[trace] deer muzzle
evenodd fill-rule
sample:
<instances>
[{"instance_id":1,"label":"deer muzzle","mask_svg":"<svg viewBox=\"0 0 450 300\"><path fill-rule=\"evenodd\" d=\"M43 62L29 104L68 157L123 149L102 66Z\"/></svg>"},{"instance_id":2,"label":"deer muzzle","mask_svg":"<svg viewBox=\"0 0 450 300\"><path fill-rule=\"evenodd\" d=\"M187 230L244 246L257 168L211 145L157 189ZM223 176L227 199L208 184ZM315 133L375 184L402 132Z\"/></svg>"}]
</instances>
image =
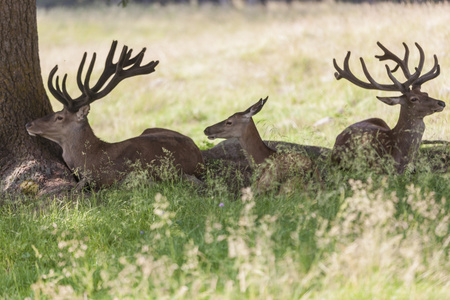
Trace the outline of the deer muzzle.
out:
<instances>
[{"instance_id":1,"label":"deer muzzle","mask_svg":"<svg viewBox=\"0 0 450 300\"><path fill-rule=\"evenodd\" d=\"M445 107L446 105L444 101L440 101L439 99L438 104L440 107L441 107L439 111L442 111Z\"/></svg>"},{"instance_id":2,"label":"deer muzzle","mask_svg":"<svg viewBox=\"0 0 450 300\"><path fill-rule=\"evenodd\" d=\"M39 133L36 132L33 132L33 124L34 126L33 122L30 122L26 124L26 129L27 131L30 136L35 136Z\"/></svg>"},{"instance_id":3,"label":"deer muzzle","mask_svg":"<svg viewBox=\"0 0 450 300\"><path fill-rule=\"evenodd\" d=\"M216 138L216 137L212 131L211 133L212 129L211 131L211 127L212 126L208 127L204 130L204 134L206 135L208 139L213 140Z\"/></svg>"}]
</instances>

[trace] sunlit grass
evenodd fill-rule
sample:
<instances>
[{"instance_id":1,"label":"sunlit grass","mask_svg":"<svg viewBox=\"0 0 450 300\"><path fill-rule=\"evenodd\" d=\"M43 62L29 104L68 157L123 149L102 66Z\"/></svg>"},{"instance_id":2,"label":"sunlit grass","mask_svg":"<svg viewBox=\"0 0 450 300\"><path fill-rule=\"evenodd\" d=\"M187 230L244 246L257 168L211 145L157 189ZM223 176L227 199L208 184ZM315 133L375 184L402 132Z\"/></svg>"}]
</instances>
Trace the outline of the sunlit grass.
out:
<instances>
[{"instance_id":1,"label":"sunlit grass","mask_svg":"<svg viewBox=\"0 0 450 300\"><path fill-rule=\"evenodd\" d=\"M445 299L450 293L450 235L449 174L428 171L427 161L420 162L416 173L399 176L384 175L362 168L352 173L342 171L326 163L321 186L312 184L289 194L254 195L250 187L238 192L229 186L230 181L243 185L238 173L230 170L228 175L218 176L209 171L201 188L194 187L180 179L156 184L139 172L129 176L122 186L63 199L2 199L0 210L0 298L15 299L220 299ZM375 100L379 92L363 90L333 78L333 57L341 64L348 50L352 51L352 69L361 74L358 58L364 56L373 75L380 81L386 81L385 67L374 59L379 41L394 51L403 53L402 41L410 46L412 63L418 56L413 42L420 42L426 53L425 69L432 68L432 54L438 55L442 74L422 87L432 96L448 102L449 98L449 5L393 5L297 4L290 6L270 4L267 9L256 7L242 10L212 7L104 7L63 10L38 10L41 65L44 79L56 63L60 74L69 73L69 90L76 95L75 74L84 51L98 53L96 73L99 69L113 39L132 47L136 52L147 46L146 60L161 60L155 74L125 80L107 97L91 105L90 121L96 133L109 142L139 134L147 127L166 127L190 135L200 147L206 147L204 128L252 104L262 97L269 96L269 101L256 118L262 138L331 147L337 134L352 123L370 117L382 117L391 125L395 124L399 110ZM448 108L426 119L425 139L449 139ZM313 125L326 116L332 120L319 126ZM62 106L52 100L56 111Z\"/></svg>"}]
</instances>

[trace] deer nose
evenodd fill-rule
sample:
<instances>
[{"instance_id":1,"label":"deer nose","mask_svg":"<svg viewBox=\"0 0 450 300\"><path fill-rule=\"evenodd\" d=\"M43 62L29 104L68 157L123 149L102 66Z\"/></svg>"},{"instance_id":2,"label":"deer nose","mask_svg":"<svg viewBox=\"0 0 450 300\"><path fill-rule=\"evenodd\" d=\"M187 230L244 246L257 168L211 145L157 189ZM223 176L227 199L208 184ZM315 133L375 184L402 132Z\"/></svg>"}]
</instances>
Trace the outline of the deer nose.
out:
<instances>
[{"instance_id":1,"label":"deer nose","mask_svg":"<svg viewBox=\"0 0 450 300\"><path fill-rule=\"evenodd\" d=\"M28 129L32 126L32 122L30 122L25 125L26 127L26 129Z\"/></svg>"},{"instance_id":2,"label":"deer nose","mask_svg":"<svg viewBox=\"0 0 450 300\"><path fill-rule=\"evenodd\" d=\"M446 102L440 101L439 100L438 105L439 105L443 107L444 108L446 106L445 103Z\"/></svg>"}]
</instances>

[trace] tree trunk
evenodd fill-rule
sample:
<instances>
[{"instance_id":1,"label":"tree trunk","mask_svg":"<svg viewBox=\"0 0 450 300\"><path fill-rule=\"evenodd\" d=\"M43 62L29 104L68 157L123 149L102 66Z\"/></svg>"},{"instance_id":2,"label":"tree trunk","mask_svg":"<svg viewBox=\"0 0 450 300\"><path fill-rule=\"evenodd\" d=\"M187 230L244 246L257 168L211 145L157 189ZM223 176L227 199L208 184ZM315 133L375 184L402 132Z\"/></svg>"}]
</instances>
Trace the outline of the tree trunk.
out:
<instances>
[{"instance_id":1,"label":"tree trunk","mask_svg":"<svg viewBox=\"0 0 450 300\"><path fill-rule=\"evenodd\" d=\"M42 80L39 60L36 9L36 0L1 0L0 5L0 144L0 168L1 192L22 192L28 194L42 195L71 187L75 182L63 161L58 147L42 138L29 136L25 128L25 124L52 112L50 103L46 95Z\"/></svg>"}]
</instances>

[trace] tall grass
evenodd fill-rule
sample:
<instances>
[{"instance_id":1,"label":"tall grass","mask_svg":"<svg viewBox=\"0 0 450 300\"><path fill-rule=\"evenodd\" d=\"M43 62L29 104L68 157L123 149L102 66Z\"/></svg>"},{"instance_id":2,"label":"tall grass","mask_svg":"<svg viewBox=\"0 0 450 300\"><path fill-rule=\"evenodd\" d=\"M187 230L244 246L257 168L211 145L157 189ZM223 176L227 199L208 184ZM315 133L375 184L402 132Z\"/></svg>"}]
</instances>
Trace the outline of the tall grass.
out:
<instances>
[{"instance_id":1,"label":"tall grass","mask_svg":"<svg viewBox=\"0 0 450 300\"><path fill-rule=\"evenodd\" d=\"M4 274L1 278L2 295L11 298L29 296L40 299L121 298L187 298L308 299L384 299L397 298L442 299L449 293L449 206L442 194L449 194L448 179L421 173L417 178L408 178L412 183L402 182L404 178L375 177L376 180L331 182L317 194L311 191L297 191L289 196L279 195L254 196L250 188L244 190L237 201L218 190L196 191L190 186L180 181L150 186L143 181L136 181L132 190L110 189L89 197L80 197L71 202L54 202L39 214L35 211L37 204L22 204L19 210L8 204L2 207L2 250Z\"/></svg>"},{"instance_id":2,"label":"tall grass","mask_svg":"<svg viewBox=\"0 0 450 300\"><path fill-rule=\"evenodd\" d=\"M208 172L204 186L196 187L180 178L157 184L150 182L144 173L133 173L123 185L93 193L76 195L63 199L3 198L0 213L0 297L15 299L391 299L443 299L450 294L450 213L450 185L448 173L431 172L427 160L417 165L417 172L400 176L384 175L365 169L347 173L325 163L323 186L310 185L287 194L268 193L256 196L233 169L223 177ZM256 8L242 10L207 7L109 7L39 11L40 54L44 75L57 63L61 73L68 72L71 92L76 93L75 74L83 52L98 52L97 72L112 40L116 39L136 50L147 46L147 60L158 59L160 64L154 74L126 80L106 98L92 104L90 120L96 134L109 141L124 139L153 126L170 128L188 134L201 148L210 146L201 132L206 127L268 95L270 100L256 119L263 138L332 147L335 137L345 126L367 117L382 117L390 124L395 123L399 109L377 102L374 91L366 91L333 78L332 57L342 62L347 50L352 50L352 68L359 72L358 57L363 55L375 77L385 78L385 67L373 60L378 40L394 51L401 52L403 40L411 46L417 41L422 45L427 56L425 69L432 66L432 54L437 54L443 74L423 87L432 96L448 102L449 31L447 23L449 5L353 5L324 3L319 4L271 5L266 9ZM427 117L426 139L448 139L448 111ZM327 116L332 120L319 126L313 124ZM229 181L245 189L230 190ZM411 60L417 59L417 52L412 49Z\"/></svg>"}]
</instances>

